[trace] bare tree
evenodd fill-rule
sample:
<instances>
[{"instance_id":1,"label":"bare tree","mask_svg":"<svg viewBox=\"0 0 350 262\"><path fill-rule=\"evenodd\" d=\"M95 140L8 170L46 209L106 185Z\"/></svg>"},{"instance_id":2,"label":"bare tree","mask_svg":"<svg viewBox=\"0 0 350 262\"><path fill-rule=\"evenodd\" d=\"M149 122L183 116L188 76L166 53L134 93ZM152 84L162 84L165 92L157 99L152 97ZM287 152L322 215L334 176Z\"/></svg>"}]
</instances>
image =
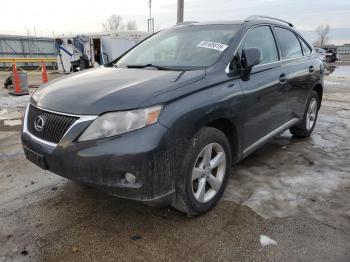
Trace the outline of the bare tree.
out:
<instances>
[{"instance_id":1,"label":"bare tree","mask_svg":"<svg viewBox=\"0 0 350 262\"><path fill-rule=\"evenodd\" d=\"M321 46L325 45L327 41L329 38L330 27L327 23L327 25L320 25L316 28L316 32L318 36L317 43L317 45Z\"/></svg>"},{"instance_id":2,"label":"bare tree","mask_svg":"<svg viewBox=\"0 0 350 262\"><path fill-rule=\"evenodd\" d=\"M127 22L126 25L126 30L137 30L137 25L136 21L132 20L131 20Z\"/></svg>"},{"instance_id":3,"label":"bare tree","mask_svg":"<svg viewBox=\"0 0 350 262\"><path fill-rule=\"evenodd\" d=\"M104 31L116 31L124 28L122 23L123 17L119 15L115 14L113 14L107 19L106 23L104 23L102 24Z\"/></svg>"}]
</instances>

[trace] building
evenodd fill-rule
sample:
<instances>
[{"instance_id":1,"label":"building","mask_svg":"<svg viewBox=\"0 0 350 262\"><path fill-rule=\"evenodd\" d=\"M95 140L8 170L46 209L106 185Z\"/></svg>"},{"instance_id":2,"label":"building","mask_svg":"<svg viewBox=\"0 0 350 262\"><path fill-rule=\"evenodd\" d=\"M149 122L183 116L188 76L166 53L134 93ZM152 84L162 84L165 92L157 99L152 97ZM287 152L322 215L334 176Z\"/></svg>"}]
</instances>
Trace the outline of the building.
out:
<instances>
[{"instance_id":1,"label":"building","mask_svg":"<svg viewBox=\"0 0 350 262\"><path fill-rule=\"evenodd\" d=\"M149 33L141 31L131 31L104 32L102 33L94 33L81 35L61 36L58 38L40 37L13 35L0 35L0 58L52 58L56 61L45 65L48 67L56 69L61 72L67 72L76 71L75 68L83 69L89 67L93 67L95 62L98 64L105 64L115 59L145 38L149 36ZM40 66L38 63L19 63L18 61L17 66L27 69L34 69ZM0 68L5 69L11 66L10 62L4 63L0 62ZM82 56L86 63L86 67L82 68L80 61Z\"/></svg>"}]
</instances>

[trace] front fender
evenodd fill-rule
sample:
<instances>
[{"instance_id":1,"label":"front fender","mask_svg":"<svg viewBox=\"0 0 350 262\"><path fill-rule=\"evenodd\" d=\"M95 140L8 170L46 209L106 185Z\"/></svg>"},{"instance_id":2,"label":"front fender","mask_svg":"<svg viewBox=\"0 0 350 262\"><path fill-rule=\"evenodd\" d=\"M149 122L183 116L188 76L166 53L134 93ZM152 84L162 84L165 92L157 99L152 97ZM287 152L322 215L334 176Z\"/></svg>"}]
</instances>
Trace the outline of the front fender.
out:
<instances>
[{"instance_id":1,"label":"front fender","mask_svg":"<svg viewBox=\"0 0 350 262\"><path fill-rule=\"evenodd\" d=\"M159 120L159 123L169 128L170 136L172 139L169 146L180 148L180 152L183 152L188 146L189 141L200 128L207 125L209 123L219 119L224 119L229 121L236 127L240 142L244 132L242 132L242 93L238 79L233 86L232 84L232 80L212 86L181 98L166 105L164 108Z\"/></svg>"}]
</instances>

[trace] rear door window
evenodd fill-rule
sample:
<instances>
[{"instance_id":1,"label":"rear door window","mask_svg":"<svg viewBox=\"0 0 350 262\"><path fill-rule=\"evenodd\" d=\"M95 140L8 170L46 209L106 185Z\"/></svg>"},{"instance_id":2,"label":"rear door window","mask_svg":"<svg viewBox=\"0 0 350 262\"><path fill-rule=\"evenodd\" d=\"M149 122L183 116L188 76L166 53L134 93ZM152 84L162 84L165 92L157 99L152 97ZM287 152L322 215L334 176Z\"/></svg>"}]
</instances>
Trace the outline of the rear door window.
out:
<instances>
[{"instance_id":1,"label":"rear door window","mask_svg":"<svg viewBox=\"0 0 350 262\"><path fill-rule=\"evenodd\" d=\"M284 59L288 59L297 58L303 56L303 55L300 43L298 39L295 34L291 31L290 30L279 27L275 27L275 31L280 44L281 52L282 50L282 55Z\"/></svg>"},{"instance_id":2,"label":"rear door window","mask_svg":"<svg viewBox=\"0 0 350 262\"><path fill-rule=\"evenodd\" d=\"M248 31L248 32L244 38L240 47L238 51L241 58L241 53L243 49L248 48L260 48L262 55L262 60L260 63L261 65L264 64L275 62L279 60L277 48L275 40L271 30L269 26L258 26L260 27L255 27Z\"/></svg>"}]
</instances>

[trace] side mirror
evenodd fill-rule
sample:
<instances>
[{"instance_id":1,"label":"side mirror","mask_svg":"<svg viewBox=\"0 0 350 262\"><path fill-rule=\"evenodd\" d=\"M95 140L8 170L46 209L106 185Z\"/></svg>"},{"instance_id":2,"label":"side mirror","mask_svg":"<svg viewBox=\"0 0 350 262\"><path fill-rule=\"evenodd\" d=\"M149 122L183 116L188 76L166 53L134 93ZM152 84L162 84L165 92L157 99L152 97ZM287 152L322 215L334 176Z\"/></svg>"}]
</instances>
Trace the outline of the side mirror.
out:
<instances>
[{"instance_id":1,"label":"side mirror","mask_svg":"<svg viewBox=\"0 0 350 262\"><path fill-rule=\"evenodd\" d=\"M243 81L248 81L250 78L251 71L254 66L259 64L261 62L262 58L262 53L260 48L247 48L242 50L241 64L242 68L242 72L241 76Z\"/></svg>"}]
</instances>

